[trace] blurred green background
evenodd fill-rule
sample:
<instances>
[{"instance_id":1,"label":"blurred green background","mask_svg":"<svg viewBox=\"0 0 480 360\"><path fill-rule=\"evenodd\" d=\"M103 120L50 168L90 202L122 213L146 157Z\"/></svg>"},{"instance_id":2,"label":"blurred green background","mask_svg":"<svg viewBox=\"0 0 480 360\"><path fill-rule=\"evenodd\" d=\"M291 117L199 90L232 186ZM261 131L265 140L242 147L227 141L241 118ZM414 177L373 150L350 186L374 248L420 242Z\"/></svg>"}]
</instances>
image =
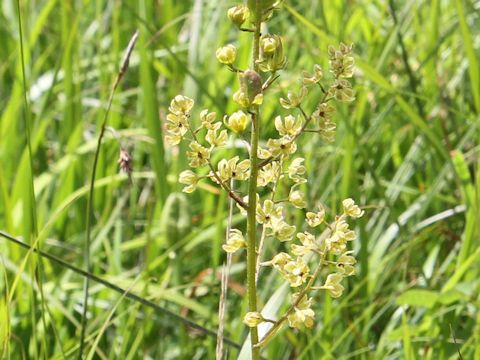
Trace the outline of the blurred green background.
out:
<instances>
[{"instance_id":1,"label":"blurred green background","mask_svg":"<svg viewBox=\"0 0 480 360\"><path fill-rule=\"evenodd\" d=\"M235 76L215 60L215 49L230 42L239 47L239 66L248 67L252 35L234 30L225 14L235 1L111 0L20 0L20 15L15 0L0 1L0 229L28 243L37 239L39 248L79 268L85 268L86 200L96 142L111 87L128 41L137 28L141 33L126 75L116 93L100 155L96 184L90 264L92 273L213 331L218 325L219 272L222 261L227 199L217 188L207 185L190 195L183 194L176 175L187 167L185 148L164 147L162 128L169 101L179 93L196 100L193 122L204 107L222 116L237 110L231 96L237 85ZM283 113L277 98L299 88L301 72L317 63L327 68L326 46L354 42L357 71L354 81L357 99L337 112L337 140L329 145L314 136L303 136L297 152L307 159L309 208L321 202L334 212L343 198L350 197L369 209L355 227L360 239L353 246L359 262L357 276L349 278L345 295L336 301L320 293L316 298L316 328L312 331L283 330L262 354L269 359L459 359L480 359L480 208L479 146L480 134L480 2L475 0L364 0L287 1L269 24L268 31L282 35L289 64L267 97L263 113L264 139L275 134L273 117ZM0 238L0 358L64 359L77 356L81 323L83 277L59 264L38 258L5 238ZM193 330L181 322L92 280L85 355L100 359L207 359L215 357L215 338ZM247 332L239 314L245 312L244 257L235 257L226 315L226 336L242 345ZM260 285L260 305L285 306L281 277L266 271ZM133 185L119 171L117 162L120 146L129 149L133 159ZM23 67L20 47L19 18L23 26ZM228 358L236 358L238 351L226 345ZM231 156L235 149L226 149L214 157ZM311 111L316 104L314 95L305 106ZM237 226L244 226L244 219L234 216ZM267 252L279 251L273 242Z\"/></svg>"}]
</instances>

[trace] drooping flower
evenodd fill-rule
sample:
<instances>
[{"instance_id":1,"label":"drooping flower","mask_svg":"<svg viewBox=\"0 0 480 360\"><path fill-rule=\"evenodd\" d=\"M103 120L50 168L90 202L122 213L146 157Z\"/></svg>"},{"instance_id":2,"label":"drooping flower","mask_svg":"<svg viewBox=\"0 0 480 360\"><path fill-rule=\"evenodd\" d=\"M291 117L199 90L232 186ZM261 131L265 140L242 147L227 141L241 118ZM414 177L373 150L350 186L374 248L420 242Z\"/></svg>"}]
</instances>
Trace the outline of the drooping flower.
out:
<instances>
[{"instance_id":1,"label":"drooping flower","mask_svg":"<svg viewBox=\"0 0 480 360\"><path fill-rule=\"evenodd\" d=\"M274 72L280 70L284 68L286 64L286 58L284 54L282 41L280 36L267 34L261 36L260 43L260 49L259 59L257 62L261 71L266 72Z\"/></svg>"},{"instance_id":2,"label":"drooping flower","mask_svg":"<svg viewBox=\"0 0 480 360\"><path fill-rule=\"evenodd\" d=\"M300 184L308 181L302 176L305 174L306 170L304 164L303 166L304 158L297 158L293 160L288 168L288 175L291 180L293 180L296 184Z\"/></svg>"},{"instance_id":3,"label":"drooping flower","mask_svg":"<svg viewBox=\"0 0 480 360\"><path fill-rule=\"evenodd\" d=\"M179 183L180 183L188 186L184 187L182 191L186 193L191 193L196 189L197 181L198 183L198 178L196 174L193 171L189 170L185 170L179 174Z\"/></svg>"},{"instance_id":4,"label":"drooping flower","mask_svg":"<svg viewBox=\"0 0 480 360\"><path fill-rule=\"evenodd\" d=\"M341 284L340 284L343 279L342 275L338 273L328 274L326 281L322 288L328 291L330 295L334 298L337 298L341 296L343 292L344 288Z\"/></svg>"},{"instance_id":5,"label":"drooping flower","mask_svg":"<svg viewBox=\"0 0 480 360\"><path fill-rule=\"evenodd\" d=\"M305 208L307 204L306 205L305 197L304 193L299 190L292 190L289 195L289 199L288 199L291 204L297 208L301 209Z\"/></svg>"},{"instance_id":6,"label":"drooping flower","mask_svg":"<svg viewBox=\"0 0 480 360\"><path fill-rule=\"evenodd\" d=\"M356 264L356 258L349 254L352 252L346 252L339 257L337 261L337 265L338 272L344 276L350 276L355 274L355 269L354 265Z\"/></svg>"}]
</instances>

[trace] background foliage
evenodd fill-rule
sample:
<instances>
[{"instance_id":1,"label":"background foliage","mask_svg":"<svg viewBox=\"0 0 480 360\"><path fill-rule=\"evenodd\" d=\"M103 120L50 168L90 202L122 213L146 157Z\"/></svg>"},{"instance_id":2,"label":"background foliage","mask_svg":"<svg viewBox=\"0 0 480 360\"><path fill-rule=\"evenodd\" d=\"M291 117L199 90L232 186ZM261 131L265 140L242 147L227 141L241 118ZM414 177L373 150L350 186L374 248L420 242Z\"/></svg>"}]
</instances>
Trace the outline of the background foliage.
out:
<instances>
[{"instance_id":1,"label":"background foliage","mask_svg":"<svg viewBox=\"0 0 480 360\"><path fill-rule=\"evenodd\" d=\"M140 29L140 38L131 59L130 68L115 97L97 172L94 224L90 260L94 274L212 330L216 329L219 285L227 199L211 186L186 197L175 179L186 166L184 149L163 148L162 121L171 98L179 93L194 98L199 106L223 114L237 110L231 98L235 76L215 61L215 48L235 40L243 67L248 66L251 34L237 34L225 16L233 1L20 0L20 18L15 0L2 0L0 12L0 229L27 242L35 241L42 250L82 269L86 264L82 254L86 229L86 197L96 141L106 102L124 50L135 29ZM335 144L325 144L315 137L303 136L300 148L309 172L311 206L318 200L334 211L342 198L351 197L370 208L357 225L360 240L354 245L359 259L359 275L350 279L346 296L334 301L321 294L318 298L316 331L283 331L263 354L270 359L372 359L457 359L459 350L465 359L480 359L479 279L480 275L480 181L479 172L480 106L480 2L473 0L390 0L287 1L270 24L272 32L283 34L289 65L272 91L284 96L289 89L299 89L299 71L311 69L315 63L326 65L328 44L354 42L358 72L356 79L357 100L337 113L338 132ZM7 358L71 358L78 350L83 278L63 265L44 260L1 237L0 353ZM92 282L86 353L100 359L214 358L215 339L198 333L178 320L123 296L99 283ZM226 335L241 345L247 332L238 314L245 312L244 265L239 259L232 270L232 283L229 291ZM281 278L265 272L260 294L262 305L280 288L268 306L274 309L282 304ZM118 170L117 160L120 144L132 151L134 172L133 185ZM273 116L282 112L273 96L266 100L264 128L273 135ZM23 24L24 75L20 48L19 17ZM228 348L231 359L239 352ZM234 217L241 227L244 220Z\"/></svg>"}]
</instances>

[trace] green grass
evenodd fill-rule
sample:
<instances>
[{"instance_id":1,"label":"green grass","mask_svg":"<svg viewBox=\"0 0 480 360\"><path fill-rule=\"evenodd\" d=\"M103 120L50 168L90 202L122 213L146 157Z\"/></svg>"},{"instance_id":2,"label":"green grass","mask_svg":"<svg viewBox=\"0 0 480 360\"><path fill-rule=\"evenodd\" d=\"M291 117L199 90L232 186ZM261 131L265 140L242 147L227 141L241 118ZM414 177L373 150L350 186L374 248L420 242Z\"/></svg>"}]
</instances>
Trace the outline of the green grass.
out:
<instances>
[{"instance_id":1,"label":"green grass","mask_svg":"<svg viewBox=\"0 0 480 360\"><path fill-rule=\"evenodd\" d=\"M215 337L202 334L203 329L215 330L218 325L219 270L225 255L220 249L228 210L227 198L210 185L190 195L181 194L175 177L187 167L183 149L164 147L162 126L171 98L180 93L196 99L195 122L201 109L207 108L222 115L237 110L231 98L236 76L215 61L215 48L238 39L240 66L248 66L251 34L236 34L224 14L233 1L94 1L22 0L19 15L16 1L7 0L0 8L0 230L66 262L53 261L0 236L0 358L60 359L78 357L84 275L64 265L68 263L78 270L87 268L82 254L85 244L89 185L96 145L108 98L126 46L136 28L141 32L127 72L115 94L98 160L90 250L91 274L84 357L104 359L197 359L215 357ZM480 224L480 75L480 14L477 0L392 1L395 19L388 1L307 1L286 1L283 11L275 13L269 31L283 35L289 65L266 99L263 114L266 136L274 135L273 116L284 113L274 99L299 86L297 72L311 69L316 62L326 67L326 46L342 41L354 43L358 73L355 78L357 98L353 105L342 107L337 115L338 130L336 143L327 145L314 136L304 136L299 147L309 172L309 206L321 202L334 211L342 199L350 196L369 208L357 227L359 239L353 246L359 262L358 275L349 279L346 294L336 301L317 295L315 331L283 330L262 354L269 359L458 359L480 359ZM235 256L226 315L226 336L241 346L247 333L238 314L246 311L245 262ZM281 277L265 272L260 284L259 301L273 316L285 307ZM126 176L118 174L117 160L120 146L130 149L133 159L133 185ZM236 215L232 221L244 228L246 219ZM235 347L226 346L230 359L238 356ZM267 245L268 255L279 250L274 243ZM20 41L19 19L22 23L23 48ZM305 108L316 106L313 96Z\"/></svg>"}]
</instances>

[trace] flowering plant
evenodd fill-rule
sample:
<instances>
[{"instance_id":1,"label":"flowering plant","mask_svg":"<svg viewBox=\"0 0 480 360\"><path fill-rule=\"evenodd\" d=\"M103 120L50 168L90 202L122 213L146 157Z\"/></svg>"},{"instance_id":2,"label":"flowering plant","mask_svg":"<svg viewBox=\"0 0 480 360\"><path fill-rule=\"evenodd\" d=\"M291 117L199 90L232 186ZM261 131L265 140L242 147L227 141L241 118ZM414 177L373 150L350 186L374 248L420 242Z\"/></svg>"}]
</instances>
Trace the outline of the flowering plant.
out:
<instances>
[{"instance_id":1,"label":"flowering plant","mask_svg":"<svg viewBox=\"0 0 480 360\"><path fill-rule=\"evenodd\" d=\"M363 211L349 198L342 201L343 212L330 218L324 206L307 212L308 203L303 189L308 180L303 158L295 155L298 150L297 140L305 133L316 133L323 141L332 142L335 138L336 124L334 120L335 102L350 102L354 100L354 92L348 79L354 75L354 62L351 45L340 44L338 48L330 46L328 50L331 77L327 78L319 65L315 65L312 73L303 72L300 92L288 92L286 98L279 99L280 106L292 112L288 116L275 116L274 123L279 137L262 139L262 123L270 120L261 117L261 108L266 94L287 64L282 37L274 34L261 34L262 23L269 21L281 1L256 1L250 0L247 5L238 5L228 10L228 17L240 31L247 31L253 33L253 56L251 69L240 69L235 66L237 48L231 43L215 51L219 62L238 74L239 89L233 94L233 99L238 105L238 110L218 121L217 114L206 109L200 112L200 126L195 128L190 120L194 100L179 94L171 102L166 120L167 142L172 146L184 141L189 142L188 160L191 168L180 173L179 182L185 185L183 192L194 192L200 181L209 180L221 187L236 204L240 212L246 216L247 228L246 234L239 229L230 229L222 249L230 254L246 248L247 280L249 311L244 316L244 322L250 329L252 358L258 359L261 347L265 346L285 323L294 328L312 327L315 320L314 305L315 290L324 290L333 298L340 297L344 290L343 279L354 274L356 261L347 244L356 238L347 220L362 217ZM265 319L257 305L257 279L261 267L270 267L288 282L293 291L291 305L279 320ZM227 145L230 137L250 132L248 154L239 154L213 163L212 153ZM280 252L267 261L262 261L266 241L287 242L288 252ZM319 87L323 95L317 101L316 107L309 114L302 104L310 96L312 87ZM292 211L304 211L305 224L301 228L288 223L286 213ZM272 323L269 330L259 339L258 325L264 322ZM290 188L288 198L278 199L278 189L280 185ZM207 175L199 176L194 170L204 167L208 168ZM322 282L319 277L326 269L332 269Z\"/></svg>"}]
</instances>

